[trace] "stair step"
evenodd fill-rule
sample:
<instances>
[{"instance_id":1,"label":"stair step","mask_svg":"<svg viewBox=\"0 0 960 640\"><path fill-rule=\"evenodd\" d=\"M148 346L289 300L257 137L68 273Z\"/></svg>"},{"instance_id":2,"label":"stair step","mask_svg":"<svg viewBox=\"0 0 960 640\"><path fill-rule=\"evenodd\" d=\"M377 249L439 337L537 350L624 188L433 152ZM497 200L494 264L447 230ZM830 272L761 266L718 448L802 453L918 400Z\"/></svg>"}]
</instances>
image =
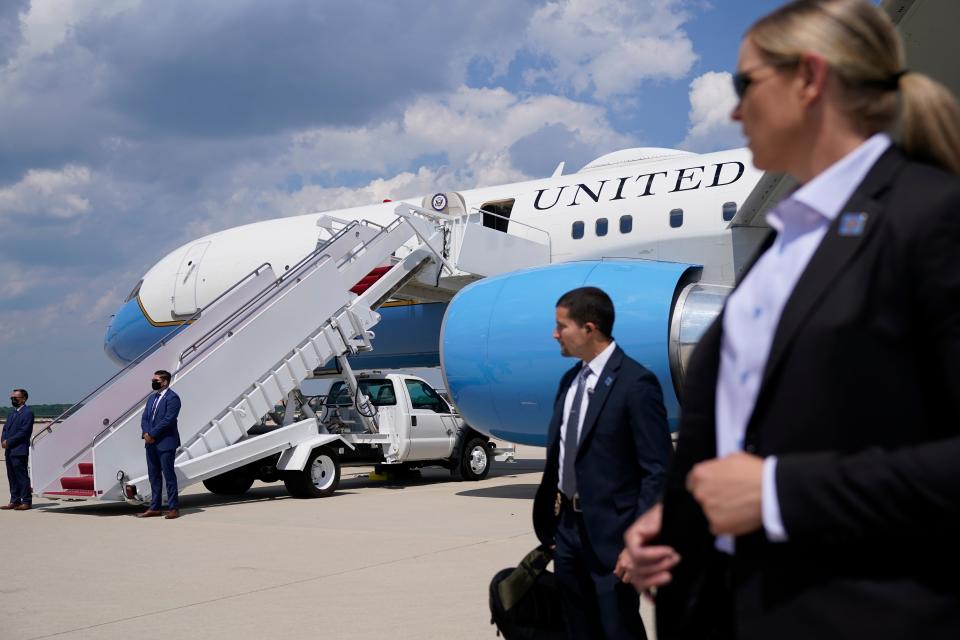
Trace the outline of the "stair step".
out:
<instances>
[{"instance_id":1,"label":"stair step","mask_svg":"<svg viewBox=\"0 0 960 640\"><path fill-rule=\"evenodd\" d=\"M373 284L377 281L393 267L389 266L382 266L375 268L350 289L350 291L359 295L368 289Z\"/></svg>"},{"instance_id":2,"label":"stair step","mask_svg":"<svg viewBox=\"0 0 960 640\"><path fill-rule=\"evenodd\" d=\"M60 479L61 488L68 490L81 490L94 491L94 476L90 475L83 475L81 476L65 476Z\"/></svg>"},{"instance_id":3,"label":"stair step","mask_svg":"<svg viewBox=\"0 0 960 640\"><path fill-rule=\"evenodd\" d=\"M54 498L73 497L77 498L84 497L95 497L97 493L93 490L77 489L71 489L69 490L44 492L41 496Z\"/></svg>"},{"instance_id":4,"label":"stair step","mask_svg":"<svg viewBox=\"0 0 960 640\"><path fill-rule=\"evenodd\" d=\"M93 466L93 462L82 462L78 464L78 468L80 475L91 475L94 473Z\"/></svg>"}]
</instances>

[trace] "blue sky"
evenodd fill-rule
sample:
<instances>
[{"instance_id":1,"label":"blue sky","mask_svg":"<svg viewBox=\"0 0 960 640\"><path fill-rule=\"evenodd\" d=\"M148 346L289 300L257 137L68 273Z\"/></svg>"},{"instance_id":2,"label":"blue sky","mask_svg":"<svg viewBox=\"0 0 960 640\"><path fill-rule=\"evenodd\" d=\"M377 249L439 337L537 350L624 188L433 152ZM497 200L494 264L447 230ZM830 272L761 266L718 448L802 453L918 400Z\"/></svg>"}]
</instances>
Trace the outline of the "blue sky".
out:
<instances>
[{"instance_id":1,"label":"blue sky","mask_svg":"<svg viewBox=\"0 0 960 640\"><path fill-rule=\"evenodd\" d=\"M355 3L325 0L164 0L6 0L0 4L0 221L3 231L0 280L0 387L27 387L34 403L75 402L115 370L102 351L102 336L112 314L144 271L169 251L202 234L252 221L365 204L383 199L514 181L549 174L561 160L572 170L607 152L634 146L660 146L709 151L742 145L738 129L726 120L733 101L728 72L734 67L739 38L752 21L781 3L772 1L692 0L464 0Z\"/></svg>"}]
</instances>

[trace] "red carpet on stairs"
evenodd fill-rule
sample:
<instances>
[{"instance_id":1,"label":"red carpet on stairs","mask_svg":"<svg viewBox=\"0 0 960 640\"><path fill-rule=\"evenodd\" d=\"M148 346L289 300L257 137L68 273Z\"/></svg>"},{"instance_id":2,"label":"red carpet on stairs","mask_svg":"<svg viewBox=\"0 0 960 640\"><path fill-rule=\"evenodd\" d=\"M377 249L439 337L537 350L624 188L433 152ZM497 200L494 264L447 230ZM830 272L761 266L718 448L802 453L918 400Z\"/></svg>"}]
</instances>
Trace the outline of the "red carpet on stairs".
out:
<instances>
[{"instance_id":1,"label":"red carpet on stairs","mask_svg":"<svg viewBox=\"0 0 960 640\"><path fill-rule=\"evenodd\" d=\"M60 484L63 491L55 491L45 492L44 495L52 497L92 497L96 495L94 485L93 464L89 462L82 462L77 465L78 475L74 476L64 476L60 478Z\"/></svg>"},{"instance_id":2,"label":"red carpet on stairs","mask_svg":"<svg viewBox=\"0 0 960 640\"><path fill-rule=\"evenodd\" d=\"M391 266L383 266L375 268L367 275L358 282L350 291L359 295L366 290L392 268Z\"/></svg>"}]
</instances>

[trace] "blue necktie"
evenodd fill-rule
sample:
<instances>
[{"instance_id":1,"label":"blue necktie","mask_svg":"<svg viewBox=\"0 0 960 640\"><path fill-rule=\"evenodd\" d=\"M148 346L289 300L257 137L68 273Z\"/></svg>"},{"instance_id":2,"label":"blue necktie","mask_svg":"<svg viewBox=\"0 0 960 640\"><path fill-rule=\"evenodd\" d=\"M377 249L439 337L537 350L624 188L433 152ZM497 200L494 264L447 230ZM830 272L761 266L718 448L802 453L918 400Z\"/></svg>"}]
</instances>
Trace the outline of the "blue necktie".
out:
<instances>
[{"instance_id":1,"label":"blue necktie","mask_svg":"<svg viewBox=\"0 0 960 640\"><path fill-rule=\"evenodd\" d=\"M577 378L578 387L566 422L566 430L564 440L564 451L563 476L560 489L570 500L575 496L577 489L575 470L575 463L577 455L580 418L580 409L586 387L586 382L592 370L584 364Z\"/></svg>"},{"instance_id":2,"label":"blue necktie","mask_svg":"<svg viewBox=\"0 0 960 640\"><path fill-rule=\"evenodd\" d=\"M154 393L153 400L151 404L150 411L150 418L151 424L155 416L157 407L160 397L160 393Z\"/></svg>"}]
</instances>

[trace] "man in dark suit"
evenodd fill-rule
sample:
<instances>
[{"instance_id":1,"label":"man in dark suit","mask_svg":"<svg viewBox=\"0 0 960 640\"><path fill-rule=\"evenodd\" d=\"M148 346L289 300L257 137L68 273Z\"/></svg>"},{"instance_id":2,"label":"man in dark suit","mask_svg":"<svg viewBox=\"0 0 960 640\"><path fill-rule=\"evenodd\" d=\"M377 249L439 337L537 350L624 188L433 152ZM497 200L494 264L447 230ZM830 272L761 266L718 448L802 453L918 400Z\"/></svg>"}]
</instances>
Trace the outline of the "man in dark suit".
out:
<instances>
[{"instance_id":1,"label":"man in dark suit","mask_svg":"<svg viewBox=\"0 0 960 640\"><path fill-rule=\"evenodd\" d=\"M606 293L594 287L583 287L564 294L557 303L554 337L561 345L561 354L581 360L561 378L549 429L546 465L534 504L534 525L539 540L555 547L555 572L562 596L568 637L582 639L645 637L637 593L612 575L626 528L659 499L672 449L660 385L653 374L623 353L613 340L614 305Z\"/></svg>"},{"instance_id":2,"label":"man in dark suit","mask_svg":"<svg viewBox=\"0 0 960 640\"><path fill-rule=\"evenodd\" d=\"M179 518L178 488L174 465L176 452L181 443L178 428L177 420L181 405L180 397L170 388L171 374L161 369L154 374L151 385L155 392L148 397L141 419L142 436L144 440L151 490L151 501L149 509L137 515L140 517L157 517L161 515L162 493L165 482L167 494L168 511L165 515L166 520Z\"/></svg>"},{"instance_id":3,"label":"man in dark suit","mask_svg":"<svg viewBox=\"0 0 960 640\"><path fill-rule=\"evenodd\" d=\"M23 389L14 389L10 398L13 409L7 418L0 437L0 444L4 450L7 475L11 493L10 503L0 507L3 510L13 510L22 511L29 510L33 502L28 469L29 447L34 424L34 415L31 408L25 405L29 394Z\"/></svg>"}]
</instances>

